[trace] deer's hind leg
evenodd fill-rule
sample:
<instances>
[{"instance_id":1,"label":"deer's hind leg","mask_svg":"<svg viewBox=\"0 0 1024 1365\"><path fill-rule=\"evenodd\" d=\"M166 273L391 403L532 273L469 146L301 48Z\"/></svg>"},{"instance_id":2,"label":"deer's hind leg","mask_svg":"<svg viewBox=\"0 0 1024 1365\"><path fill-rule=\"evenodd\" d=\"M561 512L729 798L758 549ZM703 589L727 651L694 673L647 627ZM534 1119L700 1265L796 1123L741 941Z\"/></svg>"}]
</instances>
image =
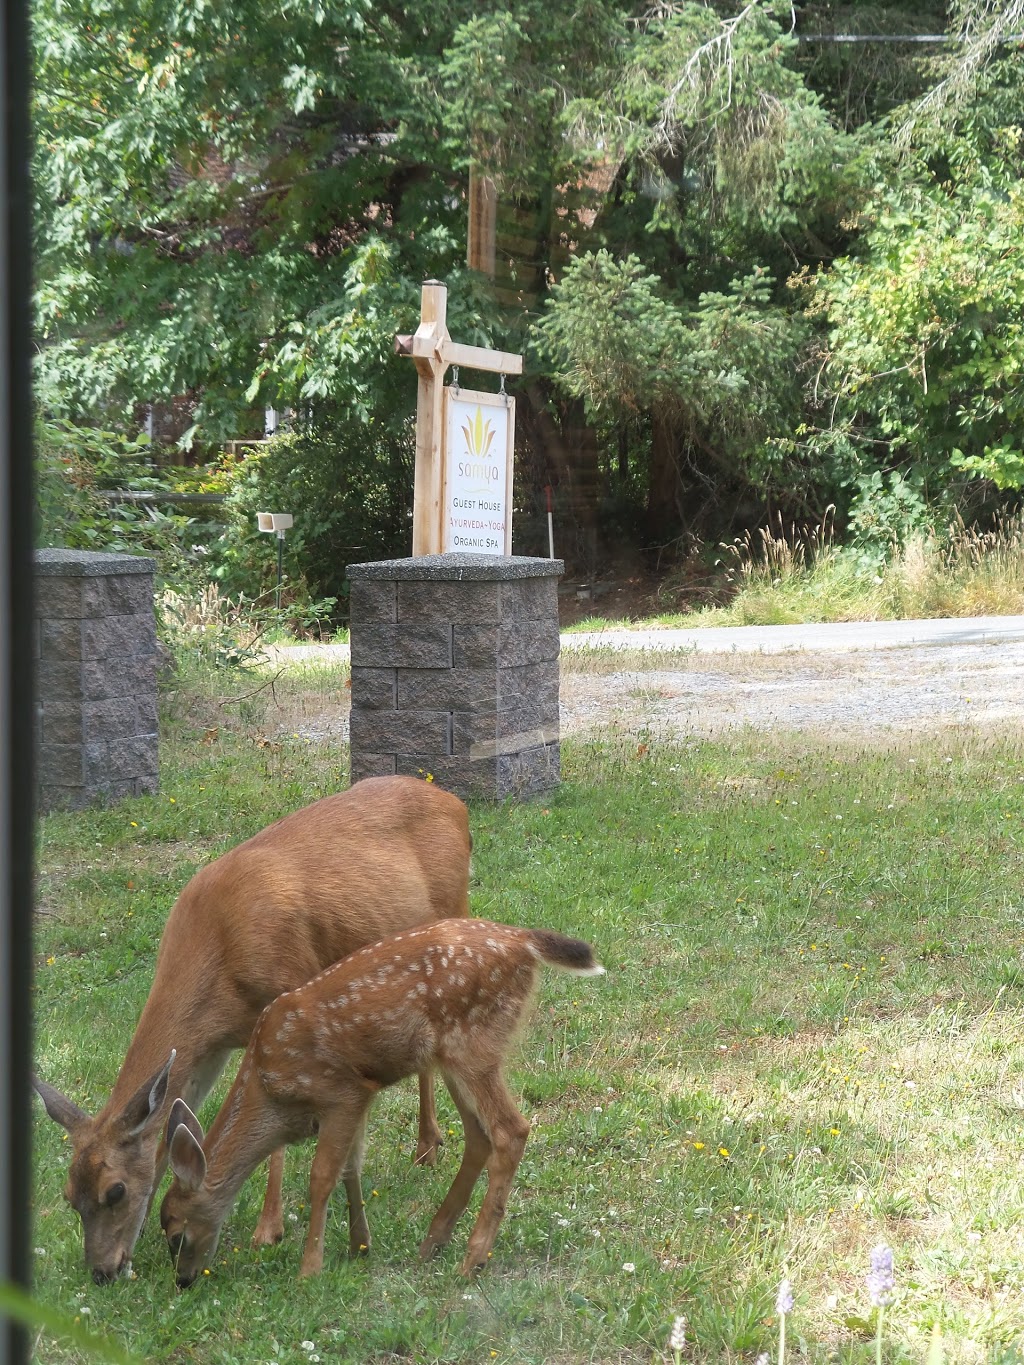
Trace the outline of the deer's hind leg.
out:
<instances>
[{"instance_id":1,"label":"deer's hind leg","mask_svg":"<svg viewBox=\"0 0 1024 1365\"><path fill-rule=\"evenodd\" d=\"M486 1264L504 1216L513 1181L524 1151L530 1124L516 1106L504 1083L499 1070L495 1070L467 1082L473 1103L489 1139L491 1151L487 1159L488 1189L470 1236L466 1256L461 1267L462 1274L469 1275Z\"/></svg>"},{"instance_id":2,"label":"deer's hind leg","mask_svg":"<svg viewBox=\"0 0 1024 1365\"><path fill-rule=\"evenodd\" d=\"M461 1115L465 1136L465 1144L462 1162L451 1186L435 1215L419 1250L421 1258L426 1259L450 1241L458 1219L467 1207L477 1180L485 1167L491 1152L491 1142L477 1115L474 1103L459 1078L445 1071L444 1080Z\"/></svg>"}]
</instances>

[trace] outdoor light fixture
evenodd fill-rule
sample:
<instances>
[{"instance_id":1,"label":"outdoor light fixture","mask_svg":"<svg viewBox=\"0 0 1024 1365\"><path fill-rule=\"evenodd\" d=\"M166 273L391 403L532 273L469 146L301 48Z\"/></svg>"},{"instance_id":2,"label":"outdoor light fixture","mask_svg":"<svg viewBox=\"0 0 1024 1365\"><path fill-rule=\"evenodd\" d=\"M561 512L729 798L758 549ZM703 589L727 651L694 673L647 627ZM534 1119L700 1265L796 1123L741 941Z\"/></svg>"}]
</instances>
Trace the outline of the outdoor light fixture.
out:
<instances>
[{"instance_id":1,"label":"outdoor light fixture","mask_svg":"<svg viewBox=\"0 0 1024 1365\"><path fill-rule=\"evenodd\" d=\"M276 533L277 539L277 581L275 599L276 609L280 610L283 558L283 547L285 532L293 526L293 514L281 513L257 512L258 531L262 533Z\"/></svg>"}]
</instances>

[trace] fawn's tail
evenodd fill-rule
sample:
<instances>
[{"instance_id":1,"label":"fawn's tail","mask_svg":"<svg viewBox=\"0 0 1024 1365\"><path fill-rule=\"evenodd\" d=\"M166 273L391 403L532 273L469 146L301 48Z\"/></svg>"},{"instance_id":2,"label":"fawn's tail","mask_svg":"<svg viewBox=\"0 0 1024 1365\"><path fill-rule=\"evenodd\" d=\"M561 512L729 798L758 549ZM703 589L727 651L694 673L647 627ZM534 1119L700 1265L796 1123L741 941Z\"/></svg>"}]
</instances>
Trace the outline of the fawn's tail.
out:
<instances>
[{"instance_id":1,"label":"fawn's tail","mask_svg":"<svg viewBox=\"0 0 1024 1365\"><path fill-rule=\"evenodd\" d=\"M605 974L605 968L594 959L593 949L588 943L547 930L529 930L530 944L539 957L552 966L580 976L596 976Z\"/></svg>"}]
</instances>

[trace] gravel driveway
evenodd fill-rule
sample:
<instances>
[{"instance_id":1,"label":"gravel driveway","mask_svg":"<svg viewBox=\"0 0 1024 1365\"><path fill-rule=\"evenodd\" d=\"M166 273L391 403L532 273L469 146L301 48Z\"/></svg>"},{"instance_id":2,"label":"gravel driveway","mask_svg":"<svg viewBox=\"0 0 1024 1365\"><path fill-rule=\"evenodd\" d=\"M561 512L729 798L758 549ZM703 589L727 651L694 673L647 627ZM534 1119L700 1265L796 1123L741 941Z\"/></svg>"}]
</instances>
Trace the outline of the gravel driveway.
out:
<instances>
[{"instance_id":1,"label":"gravel driveway","mask_svg":"<svg viewBox=\"0 0 1024 1365\"><path fill-rule=\"evenodd\" d=\"M590 733L613 721L630 731L648 729L657 733L708 736L748 726L758 730L820 732L831 738L909 737L951 729L1008 729L1024 722L1024 640L1001 640L988 643L930 645L823 653L631 655L621 668L605 654L588 657L563 653L561 697L562 735Z\"/></svg>"},{"instance_id":2,"label":"gravel driveway","mask_svg":"<svg viewBox=\"0 0 1024 1365\"><path fill-rule=\"evenodd\" d=\"M563 636L561 687L561 731L564 736L592 733L608 728L705 737L745 727L772 732L813 732L835 739L907 739L947 730L1013 731L1024 723L1024 617L938 622L857 623L845 626L739 628L734 630L609 632L597 637ZM330 708L289 721L287 728L312 739L348 740L348 696L332 693ZM347 645L320 645L268 649L272 661L348 661Z\"/></svg>"}]
</instances>

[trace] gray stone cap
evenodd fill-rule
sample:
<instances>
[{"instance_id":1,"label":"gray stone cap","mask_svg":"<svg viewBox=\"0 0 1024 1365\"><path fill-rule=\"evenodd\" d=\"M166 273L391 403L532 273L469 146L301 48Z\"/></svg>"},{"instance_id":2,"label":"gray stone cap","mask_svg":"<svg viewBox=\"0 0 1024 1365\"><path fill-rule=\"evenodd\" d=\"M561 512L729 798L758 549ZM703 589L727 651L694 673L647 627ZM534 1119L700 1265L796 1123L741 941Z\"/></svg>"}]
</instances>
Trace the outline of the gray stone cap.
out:
<instances>
[{"instance_id":1,"label":"gray stone cap","mask_svg":"<svg viewBox=\"0 0 1024 1365\"><path fill-rule=\"evenodd\" d=\"M564 560L519 556L497 556L458 552L348 565L347 570L348 578L355 580L449 581L455 580L504 581L561 576L564 572Z\"/></svg>"},{"instance_id":2,"label":"gray stone cap","mask_svg":"<svg viewBox=\"0 0 1024 1365\"><path fill-rule=\"evenodd\" d=\"M41 576L80 577L112 575L117 574L155 574L156 561L148 557L117 553L100 552L61 548L35 549L34 556L34 571Z\"/></svg>"}]
</instances>

